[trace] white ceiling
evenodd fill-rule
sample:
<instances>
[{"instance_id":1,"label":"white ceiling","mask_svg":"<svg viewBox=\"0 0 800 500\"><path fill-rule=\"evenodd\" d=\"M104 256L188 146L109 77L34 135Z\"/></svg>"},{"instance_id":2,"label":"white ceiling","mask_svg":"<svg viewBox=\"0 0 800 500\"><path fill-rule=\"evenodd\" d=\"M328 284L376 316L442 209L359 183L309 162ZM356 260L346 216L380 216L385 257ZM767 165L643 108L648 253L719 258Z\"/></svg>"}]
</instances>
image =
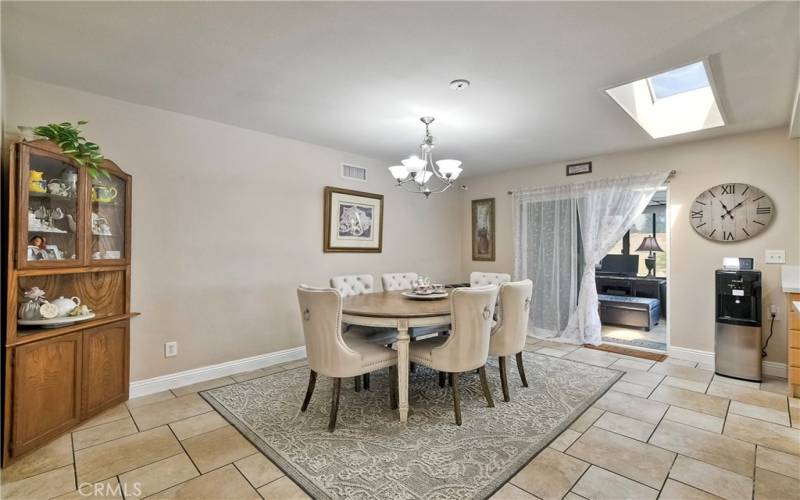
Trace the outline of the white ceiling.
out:
<instances>
[{"instance_id":1,"label":"white ceiling","mask_svg":"<svg viewBox=\"0 0 800 500\"><path fill-rule=\"evenodd\" d=\"M437 156L463 159L466 175L734 133L788 124L800 56L799 3L674 2L506 3L335 3L175 3L153 2L134 3L2 2L3 57L7 72L52 83L371 156L392 163L414 152L424 132L417 118L428 113L436 117ZM709 56L729 126L660 140L652 140L601 90ZM456 77L472 80L472 87L462 93L450 90L447 83Z\"/></svg>"}]
</instances>

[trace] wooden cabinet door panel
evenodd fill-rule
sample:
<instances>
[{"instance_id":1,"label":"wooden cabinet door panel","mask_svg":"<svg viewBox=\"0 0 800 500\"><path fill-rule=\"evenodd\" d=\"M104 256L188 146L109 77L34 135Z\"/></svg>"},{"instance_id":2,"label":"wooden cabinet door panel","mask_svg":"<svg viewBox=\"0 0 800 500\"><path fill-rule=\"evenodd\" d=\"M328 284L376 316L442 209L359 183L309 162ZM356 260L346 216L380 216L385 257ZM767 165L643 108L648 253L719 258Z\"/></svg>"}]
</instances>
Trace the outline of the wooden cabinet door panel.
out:
<instances>
[{"instance_id":1,"label":"wooden cabinet door panel","mask_svg":"<svg viewBox=\"0 0 800 500\"><path fill-rule=\"evenodd\" d=\"M119 402L126 400L128 395L128 352L129 324L127 320L99 327L85 330L83 336L83 419Z\"/></svg>"},{"instance_id":2,"label":"wooden cabinet door panel","mask_svg":"<svg viewBox=\"0 0 800 500\"><path fill-rule=\"evenodd\" d=\"M14 351L14 366L12 398L13 425L11 430L12 454L16 456L40 445L78 423L81 416L80 408L81 396L81 350L82 332L70 334L17 347Z\"/></svg>"}]
</instances>

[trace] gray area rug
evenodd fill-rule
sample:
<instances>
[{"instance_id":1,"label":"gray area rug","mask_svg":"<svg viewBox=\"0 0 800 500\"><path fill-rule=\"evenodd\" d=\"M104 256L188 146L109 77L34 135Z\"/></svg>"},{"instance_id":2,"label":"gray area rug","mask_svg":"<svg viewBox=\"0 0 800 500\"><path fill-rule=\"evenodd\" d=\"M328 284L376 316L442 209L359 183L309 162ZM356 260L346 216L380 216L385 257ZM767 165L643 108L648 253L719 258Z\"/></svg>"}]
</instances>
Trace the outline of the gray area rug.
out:
<instances>
[{"instance_id":1,"label":"gray area rug","mask_svg":"<svg viewBox=\"0 0 800 500\"><path fill-rule=\"evenodd\" d=\"M478 375L473 373L460 375L463 425L455 426L450 388L439 388L437 372L420 367L411 376L409 397L411 410L407 426L399 423L397 411L390 410L388 370L372 373L371 390L355 393L351 379L343 384L337 426L334 433L327 432L331 386L330 379L319 377L312 401L306 413L299 412L307 384L309 368L299 368L203 392L202 396L292 479L315 498L346 499L447 499L486 498L498 489L602 395L622 374L617 371L562 359L526 352L524 358L529 388L522 388L513 360L508 364L511 402L503 402L496 360L491 361L487 370L495 402L495 408L487 407L481 392Z\"/></svg>"}]
</instances>

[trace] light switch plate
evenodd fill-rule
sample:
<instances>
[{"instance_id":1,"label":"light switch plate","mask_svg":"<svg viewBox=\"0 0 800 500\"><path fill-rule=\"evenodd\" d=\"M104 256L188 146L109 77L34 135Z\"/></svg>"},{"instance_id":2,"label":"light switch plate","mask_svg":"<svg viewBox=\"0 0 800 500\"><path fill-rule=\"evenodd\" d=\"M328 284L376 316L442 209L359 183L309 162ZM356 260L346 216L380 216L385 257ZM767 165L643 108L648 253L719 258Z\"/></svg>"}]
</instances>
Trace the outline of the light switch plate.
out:
<instances>
[{"instance_id":1,"label":"light switch plate","mask_svg":"<svg viewBox=\"0 0 800 500\"><path fill-rule=\"evenodd\" d=\"M765 250L765 264L785 264L785 250Z\"/></svg>"}]
</instances>

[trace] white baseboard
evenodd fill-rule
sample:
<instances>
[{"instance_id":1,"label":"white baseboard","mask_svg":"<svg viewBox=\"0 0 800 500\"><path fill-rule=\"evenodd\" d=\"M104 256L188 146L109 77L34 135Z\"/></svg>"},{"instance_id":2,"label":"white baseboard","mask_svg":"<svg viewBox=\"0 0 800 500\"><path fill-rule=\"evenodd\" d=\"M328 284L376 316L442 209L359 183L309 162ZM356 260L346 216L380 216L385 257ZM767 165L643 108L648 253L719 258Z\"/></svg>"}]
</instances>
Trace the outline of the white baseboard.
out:
<instances>
[{"instance_id":1,"label":"white baseboard","mask_svg":"<svg viewBox=\"0 0 800 500\"><path fill-rule=\"evenodd\" d=\"M697 350L672 346L668 348L668 355L680 359L699 362L712 366L715 364L715 357L713 352ZM773 377L783 378L787 378L787 365L783 363L771 361L762 361L762 375Z\"/></svg>"},{"instance_id":2,"label":"white baseboard","mask_svg":"<svg viewBox=\"0 0 800 500\"><path fill-rule=\"evenodd\" d=\"M772 377L783 378L787 378L787 366L785 363L781 363L772 361L762 361L762 371L763 375L767 375Z\"/></svg>"},{"instance_id":3,"label":"white baseboard","mask_svg":"<svg viewBox=\"0 0 800 500\"><path fill-rule=\"evenodd\" d=\"M131 398L139 397L191 384L248 371L255 370L278 364L306 358L306 351L305 346L298 347L226 362L147 379L131 382L129 388Z\"/></svg>"}]
</instances>

